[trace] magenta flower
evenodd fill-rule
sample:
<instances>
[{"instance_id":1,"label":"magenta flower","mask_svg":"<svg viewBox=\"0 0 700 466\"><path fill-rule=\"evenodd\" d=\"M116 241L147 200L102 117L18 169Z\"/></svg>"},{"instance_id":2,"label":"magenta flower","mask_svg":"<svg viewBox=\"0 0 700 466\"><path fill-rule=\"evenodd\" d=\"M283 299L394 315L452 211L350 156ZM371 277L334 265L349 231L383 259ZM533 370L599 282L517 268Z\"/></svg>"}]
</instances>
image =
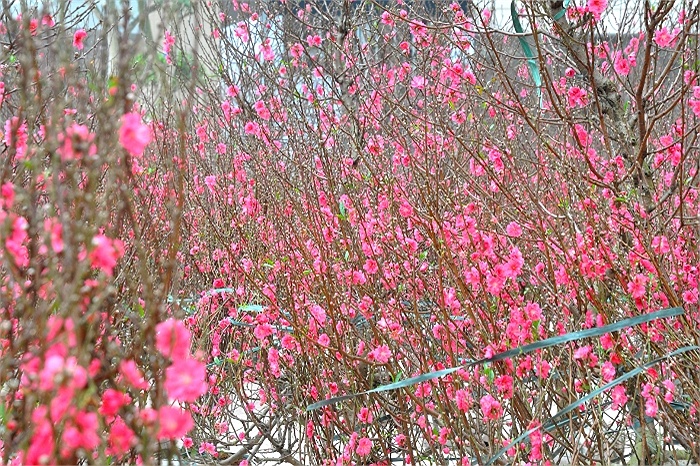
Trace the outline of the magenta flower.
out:
<instances>
[{"instance_id":1,"label":"magenta flower","mask_svg":"<svg viewBox=\"0 0 700 466\"><path fill-rule=\"evenodd\" d=\"M113 240L103 235L96 235L92 241L93 248L89 255L92 267L102 270L108 276L112 276L114 267L116 266L117 262L124 254L124 245L122 241L118 239Z\"/></svg>"},{"instance_id":2,"label":"magenta flower","mask_svg":"<svg viewBox=\"0 0 700 466\"><path fill-rule=\"evenodd\" d=\"M125 454L134 446L137 441L137 439L134 433L119 416L114 422L111 427L109 435L109 445L108 454L120 456Z\"/></svg>"},{"instance_id":3,"label":"magenta flower","mask_svg":"<svg viewBox=\"0 0 700 466\"><path fill-rule=\"evenodd\" d=\"M357 446L356 451L357 455L362 457L367 456L370 454L373 444L370 439L365 437L360 439Z\"/></svg>"},{"instance_id":4,"label":"magenta flower","mask_svg":"<svg viewBox=\"0 0 700 466\"><path fill-rule=\"evenodd\" d=\"M84 46L84 41L87 36L87 32L83 29L78 29L74 34L73 41L73 45L76 49L81 50L83 50Z\"/></svg>"},{"instance_id":5,"label":"magenta flower","mask_svg":"<svg viewBox=\"0 0 700 466\"><path fill-rule=\"evenodd\" d=\"M587 6L587 10L592 13L595 19L599 20L602 14L607 6L607 0L589 0Z\"/></svg>"},{"instance_id":6,"label":"magenta flower","mask_svg":"<svg viewBox=\"0 0 700 466\"><path fill-rule=\"evenodd\" d=\"M488 394L481 398L480 402L480 406L485 419L489 420L495 420L501 417L503 413L503 410L501 405L494 397Z\"/></svg>"}]
</instances>

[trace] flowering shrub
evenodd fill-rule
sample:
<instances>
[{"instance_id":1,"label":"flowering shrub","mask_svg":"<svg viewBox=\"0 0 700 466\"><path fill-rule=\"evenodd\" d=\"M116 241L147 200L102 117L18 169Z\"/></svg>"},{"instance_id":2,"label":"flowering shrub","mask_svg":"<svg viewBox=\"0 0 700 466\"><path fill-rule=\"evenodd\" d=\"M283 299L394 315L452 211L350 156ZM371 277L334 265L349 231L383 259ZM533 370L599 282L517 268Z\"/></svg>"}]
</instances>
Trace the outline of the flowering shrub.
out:
<instances>
[{"instance_id":1,"label":"flowering shrub","mask_svg":"<svg viewBox=\"0 0 700 466\"><path fill-rule=\"evenodd\" d=\"M175 443L193 429L194 420L187 406L207 391L206 367L190 349L190 333L166 298L174 288L172 281L180 239L177 201L153 204L156 197L168 197L177 187L173 162L178 156L177 148L153 143L153 135L166 127L153 124L154 118L130 96L138 77L126 66L132 58L123 49L113 63L99 60L107 45L103 35L83 29L72 30L87 10L68 6L62 11L25 10L13 17L4 9L1 35L8 45L2 53L4 148L1 176L0 219L0 394L0 464L150 463L155 455L176 452ZM104 20L119 32L119 12L103 8Z\"/></svg>"},{"instance_id":2,"label":"flowering shrub","mask_svg":"<svg viewBox=\"0 0 700 466\"><path fill-rule=\"evenodd\" d=\"M636 462L662 460L661 430L697 461L698 353L691 350L698 336L698 158L695 137L700 96L695 59L700 11L666 1L640 7L616 33L605 33L614 18L606 1L562 2L544 0L513 4L511 16L501 18L480 3L311 2L225 3L192 2L190 20L163 15L167 31L156 41L165 55L134 67L124 45L111 65L98 62L104 36L30 11L4 21L8 34L22 38L3 57L4 164L0 215L3 264L0 378L2 462L153 462L158 455L242 463L259 458L296 464L388 464L392 459L485 464L498 453L504 463L604 462L632 446ZM590 338L522 351L523 346L672 307L683 307L683 317L653 320ZM513 356L487 364L468 364L513 349ZM553 425L549 418L561 410L567 417Z\"/></svg>"},{"instance_id":3,"label":"flowering shrub","mask_svg":"<svg viewBox=\"0 0 700 466\"><path fill-rule=\"evenodd\" d=\"M201 290L190 309L195 340L210 356L212 390L196 420L199 439L241 454L258 445L272 457L293 457L305 464L385 463L398 456L413 463L429 458L484 461L532 426L544 426L553 413L636 367L694 341L698 321L696 268L697 156L693 143L696 69L688 61L694 52L698 12L668 2L645 13L653 21L624 24L616 34L603 35L615 18L606 2L572 2L565 11L559 1L515 4L514 15L535 33L524 36L531 62L521 40L504 32L514 19L496 16L484 4L436 3L436 7L355 2L346 6L315 3L202 8L215 30L201 40L222 53L197 65L221 73L221 81L204 81L188 96L199 103L189 138L187 223L199 235L188 235L184 281ZM660 457L651 438L662 424L695 457L694 353L684 353L596 398L568 415L567 428L533 434L528 444L508 450L508 462L578 458L585 464L607 458L617 445L606 432L639 427L627 437L637 456ZM473 368L307 411L305 407L329 398L350 395L581 329L592 328L672 306L683 306L687 317L677 320L662 319L590 340L537 351L485 367ZM171 28L170 51L183 47L184 32ZM664 382L677 388L672 404L663 399ZM673 42L657 31L674 29ZM260 431L260 420L275 428Z\"/></svg>"}]
</instances>

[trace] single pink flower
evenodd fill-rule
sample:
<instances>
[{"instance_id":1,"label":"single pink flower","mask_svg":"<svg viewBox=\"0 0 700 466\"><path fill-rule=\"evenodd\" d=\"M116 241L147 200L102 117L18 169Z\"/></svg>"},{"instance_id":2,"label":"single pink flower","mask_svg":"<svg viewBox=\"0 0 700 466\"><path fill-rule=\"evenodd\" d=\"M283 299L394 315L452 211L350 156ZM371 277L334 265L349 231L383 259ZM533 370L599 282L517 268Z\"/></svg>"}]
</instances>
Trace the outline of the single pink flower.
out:
<instances>
[{"instance_id":1,"label":"single pink flower","mask_svg":"<svg viewBox=\"0 0 700 466\"><path fill-rule=\"evenodd\" d=\"M506 233L510 236L515 237L520 237L522 234L522 229L518 223L516 222L511 222L507 225L506 229Z\"/></svg>"},{"instance_id":2,"label":"single pink flower","mask_svg":"<svg viewBox=\"0 0 700 466\"><path fill-rule=\"evenodd\" d=\"M426 79L422 76L415 76L414 78L413 76L411 83L411 87L415 89L424 89L426 84Z\"/></svg>"},{"instance_id":3,"label":"single pink flower","mask_svg":"<svg viewBox=\"0 0 700 466\"><path fill-rule=\"evenodd\" d=\"M569 107L573 108L577 107L584 107L588 104L587 94L586 90L576 86L571 86L568 91L568 101Z\"/></svg>"},{"instance_id":4,"label":"single pink flower","mask_svg":"<svg viewBox=\"0 0 700 466\"><path fill-rule=\"evenodd\" d=\"M170 318L156 325L156 348L160 351L163 356L168 357L174 360L185 359L189 354L191 339L191 335L189 331L185 326L183 322L172 318Z\"/></svg>"},{"instance_id":5,"label":"single pink flower","mask_svg":"<svg viewBox=\"0 0 700 466\"><path fill-rule=\"evenodd\" d=\"M199 452L200 454L207 453L214 457L218 457L218 453L215 445L209 442L202 442L199 448Z\"/></svg>"},{"instance_id":6,"label":"single pink flower","mask_svg":"<svg viewBox=\"0 0 700 466\"><path fill-rule=\"evenodd\" d=\"M607 0L588 0L587 9L593 15L596 20L600 20L602 14L607 6Z\"/></svg>"},{"instance_id":7,"label":"single pink flower","mask_svg":"<svg viewBox=\"0 0 700 466\"><path fill-rule=\"evenodd\" d=\"M167 368L164 387L170 399L185 402L193 402L207 391L206 374L206 369L204 364L191 358L177 359L174 364Z\"/></svg>"},{"instance_id":8,"label":"single pink flower","mask_svg":"<svg viewBox=\"0 0 700 466\"><path fill-rule=\"evenodd\" d=\"M125 423L122 418L117 417L115 421L112 423L109 434L109 445L108 454L113 455L120 456L125 454L137 443L137 439L133 431Z\"/></svg>"},{"instance_id":9,"label":"single pink flower","mask_svg":"<svg viewBox=\"0 0 700 466\"><path fill-rule=\"evenodd\" d=\"M461 411L466 412L470 409L473 402L473 399L470 392L468 390L460 389L455 392L455 401L457 406Z\"/></svg>"},{"instance_id":10,"label":"single pink flower","mask_svg":"<svg viewBox=\"0 0 700 466\"><path fill-rule=\"evenodd\" d=\"M373 446L373 442L368 438L365 437L360 439L357 446L356 451L357 455L363 457L369 455Z\"/></svg>"},{"instance_id":11,"label":"single pink flower","mask_svg":"<svg viewBox=\"0 0 700 466\"><path fill-rule=\"evenodd\" d=\"M675 42L676 36L676 31L673 33L669 32L667 28L664 27L654 33L654 41L658 46L663 48L666 47L673 47Z\"/></svg>"},{"instance_id":12,"label":"single pink flower","mask_svg":"<svg viewBox=\"0 0 700 466\"><path fill-rule=\"evenodd\" d=\"M255 337L259 339L264 339L273 334L273 328L269 323L263 323L265 324L260 324L256 326L253 332Z\"/></svg>"},{"instance_id":13,"label":"single pink flower","mask_svg":"<svg viewBox=\"0 0 700 466\"><path fill-rule=\"evenodd\" d=\"M485 419L495 420L501 417L503 413L503 410L501 405L494 397L488 394L481 398L480 402L480 406Z\"/></svg>"},{"instance_id":14,"label":"single pink flower","mask_svg":"<svg viewBox=\"0 0 700 466\"><path fill-rule=\"evenodd\" d=\"M122 147L133 156L140 156L144 153L145 148L152 140L152 136L151 131L148 126L142 123L142 119L140 114L133 112L122 116L119 134L119 140Z\"/></svg>"},{"instance_id":15,"label":"single pink flower","mask_svg":"<svg viewBox=\"0 0 700 466\"><path fill-rule=\"evenodd\" d=\"M186 435L194 426L194 422L189 412L176 407L168 406L163 406L158 411L158 415L159 429L157 435L157 440L171 440L178 439Z\"/></svg>"},{"instance_id":16,"label":"single pink flower","mask_svg":"<svg viewBox=\"0 0 700 466\"><path fill-rule=\"evenodd\" d=\"M614 366L610 361L606 361L601 368L601 375L605 383L609 382L613 380L616 374L616 370Z\"/></svg>"},{"instance_id":17,"label":"single pink flower","mask_svg":"<svg viewBox=\"0 0 700 466\"><path fill-rule=\"evenodd\" d=\"M611 396L612 402L611 408L615 410L620 408L620 407L624 406L628 399L626 392L625 387L621 385L616 385L612 390Z\"/></svg>"},{"instance_id":18,"label":"single pink flower","mask_svg":"<svg viewBox=\"0 0 700 466\"><path fill-rule=\"evenodd\" d=\"M628 59L625 58L619 53L615 59L614 65L614 69L617 74L621 76L626 76L630 73L631 69L631 65Z\"/></svg>"},{"instance_id":19,"label":"single pink flower","mask_svg":"<svg viewBox=\"0 0 700 466\"><path fill-rule=\"evenodd\" d=\"M100 269L108 276L112 276L114 268L118 260L124 255L124 246L122 241L118 239L113 240L101 234L95 236L92 241L93 248L89 255L92 267Z\"/></svg>"},{"instance_id":20,"label":"single pink flower","mask_svg":"<svg viewBox=\"0 0 700 466\"><path fill-rule=\"evenodd\" d=\"M48 26L49 27L53 27L55 24L55 22L53 18L50 14L44 14L42 18L42 25Z\"/></svg>"},{"instance_id":21,"label":"single pink flower","mask_svg":"<svg viewBox=\"0 0 700 466\"><path fill-rule=\"evenodd\" d=\"M371 351L368 355L368 360L376 362L380 364L384 364L388 362L392 355L391 350L385 345L381 345Z\"/></svg>"},{"instance_id":22,"label":"single pink flower","mask_svg":"<svg viewBox=\"0 0 700 466\"><path fill-rule=\"evenodd\" d=\"M131 397L127 394L115 389L106 389L102 396L102 403L98 412L104 416L109 417L115 416L121 408L131 402Z\"/></svg>"},{"instance_id":23,"label":"single pink flower","mask_svg":"<svg viewBox=\"0 0 700 466\"><path fill-rule=\"evenodd\" d=\"M627 291L631 294L633 298L642 298L646 293L646 286L649 281L649 277L645 275L641 274L637 274L634 279L629 282L627 286Z\"/></svg>"},{"instance_id":24,"label":"single pink flower","mask_svg":"<svg viewBox=\"0 0 700 466\"><path fill-rule=\"evenodd\" d=\"M149 388L148 382L144 379L143 375L133 360L120 361L119 368L120 376L131 386L139 390L145 390Z\"/></svg>"},{"instance_id":25,"label":"single pink flower","mask_svg":"<svg viewBox=\"0 0 700 466\"><path fill-rule=\"evenodd\" d=\"M84 41L87 36L87 32L83 29L78 29L74 34L73 41L73 45L76 49L81 50L83 50L84 46Z\"/></svg>"},{"instance_id":26,"label":"single pink flower","mask_svg":"<svg viewBox=\"0 0 700 466\"><path fill-rule=\"evenodd\" d=\"M82 158L83 155L93 156L97 153L97 149L93 142L95 136L89 130L87 126L74 123L66 129L65 134L59 134L58 139L61 144L57 151L61 157L62 162Z\"/></svg>"}]
</instances>

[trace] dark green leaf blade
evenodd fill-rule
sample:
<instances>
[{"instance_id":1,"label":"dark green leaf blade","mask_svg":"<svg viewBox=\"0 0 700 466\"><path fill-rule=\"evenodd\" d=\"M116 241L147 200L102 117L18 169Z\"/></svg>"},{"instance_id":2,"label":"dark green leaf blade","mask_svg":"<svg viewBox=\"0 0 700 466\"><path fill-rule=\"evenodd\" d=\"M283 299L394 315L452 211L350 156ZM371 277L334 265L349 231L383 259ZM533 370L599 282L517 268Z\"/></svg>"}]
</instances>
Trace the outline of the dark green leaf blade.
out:
<instances>
[{"instance_id":1,"label":"dark green leaf blade","mask_svg":"<svg viewBox=\"0 0 700 466\"><path fill-rule=\"evenodd\" d=\"M334 404L341 401L373 393L403 388L452 373L464 368L500 361L532 352L538 350L585 338L595 337L621 330L625 328L642 324L658 319L678 316L684 313L683 307L675 307L637 316L604 326L573 332L543 340L503 352L491 357L467 363L463 365L424 374L397 382L381 386L368 391L331 398L308 406L307 411Z\"/></svg>"}]
</instances>

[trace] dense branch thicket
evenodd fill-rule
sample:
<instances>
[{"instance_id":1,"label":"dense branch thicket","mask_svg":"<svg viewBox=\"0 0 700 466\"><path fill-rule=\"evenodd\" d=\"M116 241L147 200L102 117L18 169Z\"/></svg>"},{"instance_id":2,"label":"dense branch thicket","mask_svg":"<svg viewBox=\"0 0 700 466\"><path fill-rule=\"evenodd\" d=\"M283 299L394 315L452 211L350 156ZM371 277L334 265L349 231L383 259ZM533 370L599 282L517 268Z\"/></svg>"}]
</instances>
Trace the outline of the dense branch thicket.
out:
<instances>
[{"instance_id":1,"label":"dense branch thicket","mask_svg":"<svg viewBox=\"0 0 700 466\"><path fill-rule=\"evenodd\" d=\"M32 12L6 21L10 46L3 59L6 160L2 173L3 325L3 460L25 461L40 438L54 442L40 459L48 461L155 461L156 452L195 462L323 464L500 464L658 464L671 459L699 460L698 394L698 173L697 128L700 106L698 75L698 4L663 0L619 9L602 0L577 1L535 0L512 4L512 15L497 18L486 2L343 1L179 2L150 32L161 55L136 55L126 32L119 39L118 61L110 61L107 32L88 52L66 53L66 44L82 40L66 18L32 36ZM467 364L525 345L674 307L684 309L682 317L653 320L599 336L531 351L491 364ZM609 382L609 389L551 422L553 415ZM128 31L130 11L114 12L112 31ZM57 393L78 407L49 413ZM53 47L64 65L40 58ZM402 386L367 394L363 392L403 380Z\"/></svg>"}]
</instances>

